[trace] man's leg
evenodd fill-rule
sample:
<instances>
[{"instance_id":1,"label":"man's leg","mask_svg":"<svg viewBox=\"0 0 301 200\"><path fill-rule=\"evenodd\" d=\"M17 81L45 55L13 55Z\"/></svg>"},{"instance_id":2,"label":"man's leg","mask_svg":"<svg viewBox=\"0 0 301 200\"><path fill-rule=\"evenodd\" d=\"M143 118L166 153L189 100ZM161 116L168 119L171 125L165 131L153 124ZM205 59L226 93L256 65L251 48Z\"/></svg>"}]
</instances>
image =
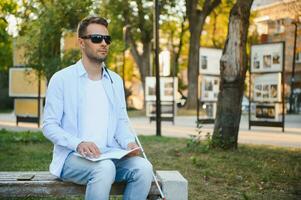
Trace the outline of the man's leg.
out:
<instances>
[{"instance_id":1,"label":"man's leg","mask_svg":"<svg viewBox=\"0 0 301 200\"><path fill-rule=\"evenodd\" d=\"M126 181L127 184L123 195L123 200L142 200L146 199L150 189L153 178L152 175L152 166L146 159L136 156L134 157L127 157L120 160L114 160L114 162L116 166L116 176L115 181L117 182Z\"/></svg>"},{"instance_id":2,"label":"man's leg","mask_svg":"<svg viewBox=\"0 0 301 200\"><path fill-rule=\"evenodd\" d=\"M67 158L65 162L61 176L61 180L79 184L83 185L87 185L86 189L85 200L108 200L110 191L111 190L111 186L115 179L116 172L114 163L110 160L106 160L95 162L89 161L85 159L79 157L72 154L70 154Z\"/></svg>"}]
</instances>

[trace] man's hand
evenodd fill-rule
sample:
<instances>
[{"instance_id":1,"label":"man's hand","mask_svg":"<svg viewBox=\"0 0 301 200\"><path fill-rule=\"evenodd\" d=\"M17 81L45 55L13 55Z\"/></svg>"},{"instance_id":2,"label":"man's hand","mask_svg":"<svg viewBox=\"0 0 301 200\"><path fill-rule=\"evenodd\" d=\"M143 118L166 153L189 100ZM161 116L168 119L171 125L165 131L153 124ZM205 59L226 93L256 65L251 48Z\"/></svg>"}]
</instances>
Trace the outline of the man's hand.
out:
<instances>
[{"instance_id":1,"label":"man's hand","mask_svg":"<svg viewBox=\"0 0 301 200\"><path fill-rule=\"evenodd\" d=\"M128 150L130 150L140 147L134 142L130 143L127 145ZM140 149L138 149L128 154L127 156L131 157L136 156L138 156L140 153Z\"/></svg>"},{"instance_id":2,"label":"man's hand","mask_svg":"<svg viewBox=\"0 0 301 200\"><path fill-rule=\"evenodd\" d=\"M96 158L100 156L100 151L98 147L97 147L95 143L91 142L88 142L84 141L80 143L77 148L77 152L83 156L87 157Z\"/></svg>"}]
</instances>

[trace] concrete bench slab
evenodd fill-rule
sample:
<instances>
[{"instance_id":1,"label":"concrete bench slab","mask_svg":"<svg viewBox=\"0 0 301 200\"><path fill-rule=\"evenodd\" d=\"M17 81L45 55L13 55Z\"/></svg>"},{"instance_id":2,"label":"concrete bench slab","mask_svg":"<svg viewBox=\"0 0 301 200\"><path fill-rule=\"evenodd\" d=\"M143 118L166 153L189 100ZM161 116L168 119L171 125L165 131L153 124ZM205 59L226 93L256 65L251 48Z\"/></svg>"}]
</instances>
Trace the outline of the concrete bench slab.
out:
<instances>
[{"instance_id":1,"label":"concrete bench slab","mask_svg":"<svg viewBox=\"0 0 301 200\"><path fill-rule=\"evenodd\" d=\"M0 197L6 198L19 197L47 197L45 196L60 197L75 196L84 195L85 191L85 186L71 183L63 182L48 172L44 171L38 171L16 172L0 172ZM168 192L173 192L175 187L181 187L185 194L184 188L187 188L187 180L186 182L186 186L178 184L185 183L184 179L180 173L175 171L168 173L168 171L158 171L157 173L159 177L159 183L162 189L168 200L186 200L189 198L182 198L182 194L181 198L173 198L173 194L168 194ZM111 195L122 195L123 191L124 191L125 183L114 183L111 190ZM149 194L149 199L157 199L160 195L159 191L153 181ZM173 176L172 174L178 177L170 178ZM182 180L178 180L179 177Z\"/></svg>"}]
</instances>

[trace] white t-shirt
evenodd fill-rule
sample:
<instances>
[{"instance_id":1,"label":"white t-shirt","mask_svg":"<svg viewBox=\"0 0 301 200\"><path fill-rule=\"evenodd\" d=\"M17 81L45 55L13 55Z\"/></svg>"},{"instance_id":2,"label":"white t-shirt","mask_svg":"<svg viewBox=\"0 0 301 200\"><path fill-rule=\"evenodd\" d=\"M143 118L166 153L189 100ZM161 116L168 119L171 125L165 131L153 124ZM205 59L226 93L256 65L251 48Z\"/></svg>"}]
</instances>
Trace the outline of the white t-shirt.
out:
<instances>
[{"instance_id":1,"label":"white t-shirt","mask_svg":"<svg viewBox=\"0 0 301 200\"><path fill-rule=\"evenodd\" d=\"M83 122L82 137L83 141L89 141L93 142L100 148L106 147L107 143L107 135L109 119L109 102L103 86L102 80L93 81L88 78L86 86L86 90L85 103L83 111Z\"/></svg>"}]
</instances>

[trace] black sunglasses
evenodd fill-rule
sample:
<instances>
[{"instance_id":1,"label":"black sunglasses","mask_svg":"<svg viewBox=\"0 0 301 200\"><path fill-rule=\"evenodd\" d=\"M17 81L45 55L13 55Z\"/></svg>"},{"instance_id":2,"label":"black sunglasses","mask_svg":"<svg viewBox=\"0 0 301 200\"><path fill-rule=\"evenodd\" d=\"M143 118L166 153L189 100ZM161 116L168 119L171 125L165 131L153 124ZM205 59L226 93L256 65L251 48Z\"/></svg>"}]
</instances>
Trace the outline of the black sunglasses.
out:
<instances>
[{"instance_id":1,"label":"black sunglasses","mask_svg":"<svg viewBox=\"0 0 301 200\"><path fill-rule=\"evenodd\" d=\"M100 43L104 40L106 43L107 44L109 45L111 42L111 36L107 35L93 34L90 35L82 36L79 38L86 39L90 39L92 43Z\"/></svg>"}]
</instances>

